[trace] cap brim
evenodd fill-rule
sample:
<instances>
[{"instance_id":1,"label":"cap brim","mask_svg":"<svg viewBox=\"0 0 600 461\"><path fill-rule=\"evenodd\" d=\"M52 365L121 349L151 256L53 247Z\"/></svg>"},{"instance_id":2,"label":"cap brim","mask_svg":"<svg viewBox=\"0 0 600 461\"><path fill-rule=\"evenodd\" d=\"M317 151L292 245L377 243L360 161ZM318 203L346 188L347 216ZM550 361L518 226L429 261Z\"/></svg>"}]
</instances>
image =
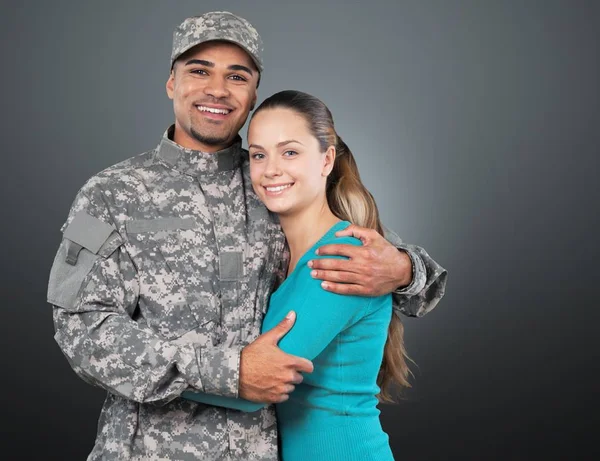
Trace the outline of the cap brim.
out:
<instances>
[{"instance_id":1,"label":"cap brim","mask_svg":"<svg viewBox=\"0 0 600 461\"><path fill-rule=\"evenodd\" d=\"M172 57L171 64L171 68L172 70L175 61L182 55L196 46L205 43L213 41L222 41L234 44L244 50L252 60L256 67L259 73L262 73L263 67L261 64L250 51L247 47L237 41L233 40L230 38L223 38L218 37L214 38L210 38L196 42L178 54Z\"/></svg>"}]
</instances>

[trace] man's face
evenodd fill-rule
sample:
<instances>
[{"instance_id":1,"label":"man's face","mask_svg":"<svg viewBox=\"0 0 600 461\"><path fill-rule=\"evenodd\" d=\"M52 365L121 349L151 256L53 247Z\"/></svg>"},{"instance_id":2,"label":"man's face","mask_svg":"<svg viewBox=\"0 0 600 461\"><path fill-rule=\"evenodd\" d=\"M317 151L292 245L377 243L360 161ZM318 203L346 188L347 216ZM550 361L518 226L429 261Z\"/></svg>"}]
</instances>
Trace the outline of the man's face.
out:
<instances>
[{"instance_id":1,"label":"man's face","mask_svg":"<svg viewBox=\"0 0 600 461\"><path fill-rule=\"evenodd\" d=\"M227 42L214 41L201 44L188 51L177 60L166 85L168 97L173 100L175 119L175 130L174 141L184 147L209 152L215 152L229 146L244 124L257 99L256 89L258 78L258 72L250 56L238 46Z\"/></svg>"}]
</instances>

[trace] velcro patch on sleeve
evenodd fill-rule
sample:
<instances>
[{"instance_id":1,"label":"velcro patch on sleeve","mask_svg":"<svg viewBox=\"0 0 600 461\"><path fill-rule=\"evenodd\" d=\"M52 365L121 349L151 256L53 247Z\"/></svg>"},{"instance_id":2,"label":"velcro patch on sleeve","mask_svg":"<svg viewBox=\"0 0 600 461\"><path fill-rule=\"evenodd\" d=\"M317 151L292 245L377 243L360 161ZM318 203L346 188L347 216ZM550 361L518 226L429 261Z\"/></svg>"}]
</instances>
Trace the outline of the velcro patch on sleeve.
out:
<instances>
[{"instance_id":1,"label":"velcro patch on sleeve","mask_svg":"<svg viewBox=\"0 0 600 461\"><path fill-rule=\"evenodd\" d=\"M114 227L97 218L91 216L83 211L79 211L64 232L62 236L96 254L107 240L112 232L116 230Z\"/></svg>"}]
</instances>

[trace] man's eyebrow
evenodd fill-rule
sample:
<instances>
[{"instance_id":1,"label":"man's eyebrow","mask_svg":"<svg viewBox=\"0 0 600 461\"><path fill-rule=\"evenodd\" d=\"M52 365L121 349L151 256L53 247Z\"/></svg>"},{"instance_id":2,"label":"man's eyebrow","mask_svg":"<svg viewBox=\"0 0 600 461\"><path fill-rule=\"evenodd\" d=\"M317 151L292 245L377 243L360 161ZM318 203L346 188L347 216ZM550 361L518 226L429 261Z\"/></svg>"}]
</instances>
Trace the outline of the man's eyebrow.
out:
<instances>
[{"instance_id":1,"label":"man's eyebrow","mask_svg":"<svg viewBox=\"0 0 600 461\"><path fill-rule=\"evenodd\" d=\"M196 59L191 59L186 62L185 66L186 65L202 65L208 67L215 68L215 63L206 60ZM253 71L248 67L243 65L237 64L233 64L228 66L228 70L243 71L253 76Z\"/></svg>"},{"instance_id":2,"label":"man's eyebrow","mask_svg":"<svg viewBox=\"0 0 600 461\"><path fill-rule=\"evenodd\" d=\"M235 64L228 66L228 69L231 70L243 71L248 73L249 75L253 75L253 71L249 68L245 66L237 64Z\"/></svg>"},{"instance_id":3,"label":"man's eyebrow","mask_svg":"<svg viewBox=\"0 0 600 461\"><path fill-rule=\"evenodd\" d=\"M202 65L208 67L214 67L215 65L214 63L209 61L197 59L192 59L188 61L187 61L185 65L192 65L197 64Z\"/></svg>"},{"instance_id":4,"label":"man's eyebrow","mask_svg":"<svg viewBox=\"0 0 600 461\"><path fill-rule=\"evenodd\" d=\"M286 141L282 141L276 144L276 147L281 147L290 143L297 143L303 145L302 143L296 140L284 140ZM266 149L262 146L255 144L250 144L248 148L250 148L249 149L253 147L257 149L262 149L262 150Z\"/></svg>"}]
</instances>

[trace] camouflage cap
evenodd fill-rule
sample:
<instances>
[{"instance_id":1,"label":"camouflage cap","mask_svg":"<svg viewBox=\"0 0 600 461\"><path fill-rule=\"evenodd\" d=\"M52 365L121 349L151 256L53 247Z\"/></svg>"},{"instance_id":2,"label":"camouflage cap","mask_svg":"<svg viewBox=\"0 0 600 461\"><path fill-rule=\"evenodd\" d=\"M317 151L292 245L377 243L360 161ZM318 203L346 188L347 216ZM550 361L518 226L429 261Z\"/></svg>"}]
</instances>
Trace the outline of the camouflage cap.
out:
<instances>
[{"instance_id":1,"label":"camouflage cap","mask_svg":"<svg viewBox=\"0 0 600 461\"><path fill-rule=\"evenodd\" d=\"M198 44L214 40L222 40L234 43L246 51L253 60L260 73L263 69L262 58L263 45L262 40L254 27L245 19L226 11L216 11L185 19L174 31L171 58L171 66L180 55Z\"/></svg>"}]
</instances>

